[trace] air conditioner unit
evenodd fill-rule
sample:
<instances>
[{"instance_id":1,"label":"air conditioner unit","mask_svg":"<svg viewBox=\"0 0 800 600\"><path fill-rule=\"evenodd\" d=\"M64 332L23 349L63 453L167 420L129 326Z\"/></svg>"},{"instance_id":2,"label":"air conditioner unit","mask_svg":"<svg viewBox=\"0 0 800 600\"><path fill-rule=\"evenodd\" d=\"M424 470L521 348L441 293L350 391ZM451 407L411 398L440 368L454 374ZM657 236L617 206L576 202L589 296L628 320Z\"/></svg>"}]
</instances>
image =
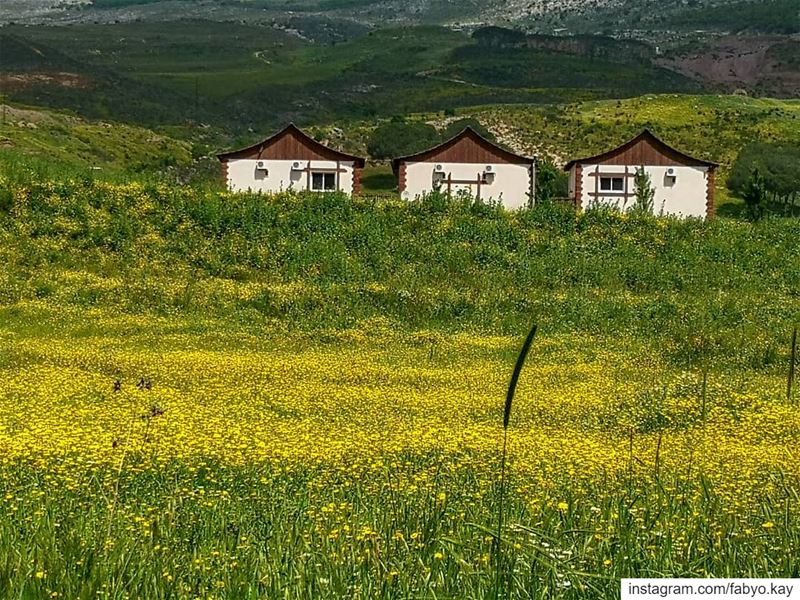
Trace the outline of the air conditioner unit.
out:
<instances>
[{"instance_id":1,"label":"air conditioner unit","mask_svg":"<svg viewBox=\"0 0 800 600\"><path fill-rule=\"evenodd\" d=\"M438 173L444 173L445 169L444 170L444 165L440 164L436 164L434 170Z\"/></svg>"},{"instance_id":2,"label":"air conditioner unit","mask_svg":"<svg viewBox=\"0 0 800 600\"><path fill-rule=\"evenodd\" d=\"M487 174L495 174L496 170L494 166L490 165L487 165L484 170L484 173Z\"/></svg>"},{"instance_id":3,"label":"air conditioner unit","mask_svg":"<svg viewBox=\"0 0 800 600\"><path fill-rule=\"evenodd\" d=\"M263 160L258 160L256 163L256 169L258 170L265 171L268 169L267 165L267 161Z\"/></svg>"},{"instance_id":4,"label":"air conditioner unit","mask_svg":"<svg viewBox=\"0 0 800 600\"><path fill-rule=\"evenodd\" d=\"M667 169L667 177L676 177L677 173L676 169L672 167L671 167Z\"/></svg>"},{"instance_id":5,"label":"air conditioner unit","mask_svg":"<svg viewBox=\"0 0 800 600\"><path fill-rule=\"evenodd\" d=\"M303 170L303 163L297 161L292 164L292 170L296 170L295 171L299 170Z\"/></svg>"}]
</instances>

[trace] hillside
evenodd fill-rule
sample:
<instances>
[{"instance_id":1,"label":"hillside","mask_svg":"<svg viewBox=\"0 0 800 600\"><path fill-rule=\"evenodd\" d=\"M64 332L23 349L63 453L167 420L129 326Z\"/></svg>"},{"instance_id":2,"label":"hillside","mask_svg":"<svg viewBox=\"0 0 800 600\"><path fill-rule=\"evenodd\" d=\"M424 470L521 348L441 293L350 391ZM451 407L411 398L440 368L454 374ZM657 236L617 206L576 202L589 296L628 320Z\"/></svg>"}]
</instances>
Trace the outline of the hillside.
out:
<instances>
[{"instance_id":1,"label":"hillside","mask_svg":"<svg viewBox=\"0 0 800 600\"><path fill-rule=\"evenodd\" d=\"M543 35L495 26L466 30L424 25L363 30L341 38L317 39L273 20L220 24L212 20L182 19L43 27L0 27L0 83L10 100L30 105L68 109L90 119L112 119L156 128L210 126L234 137L274 128L290 121L311 125L493 104L552 104L668 93L735 92L793 98L800 90L799 41L785 35L697 38L666 50L650 38L645 42L604 35Z\"/></svg>"},{"instance_id":2,"label":"hillside","mask_svg":"<svg viewBox=\"0 0 800 600\"><path fill-rule=\"evenodd\" d=\"M725 184L728 171L742 147L751 142L776 141L800 144L800 102L748 98L739 96L687 96L665 95L640 97L624 100L591 102L549 107L491 107L469 111L493 130L499 138L518 150L550 157L560 164L570 159L601 152L633 137L644 128L649 128L670 144L692 154L722 164L718 180L718 203L725 204L728 200Z\"/></svg>"},{"instance_id":3,"label":"hillside","mask_svg":"<svg viewBox=\"0 0 800 600\"><path fill-rule=\"evenodd\" d=\"M769 95L795 99L800 93L800 37L729 35L674 51L660 59L655 63L701 82L729 92L748 90L760 95Z\"/></svg>"},{"instance_id":4,"label":"hillside","mask_svg":"<svg viewBox=\"0 0 800 600\"><path fill-rule=\"evenodd\" d=\"M628 99L592 101L549 105L508 105L475 107L459 110L452 116L435 113L420 114L414 117L442 128L452 121L467 117L474 117L491 130L497 139L519 153L551 159L560 166L571 159L594 154L606 150L632 138L647 127L668 143L689 153L721 164L717 188L717 200L720 205L736 200L729 197L725 184L729 169L745 145L754 142L781 142L800 145L800 101L749 98L743 96L666 94L642 96ZM354 123L347 127L345 145L353 152L366 153L366 143L376 123L375 119ZM330 125L315 128L319 135L340 142ZM728 214L728 209L723 209L721 215Z\"/></svg>"},{"instance_id":5,"label":"hillside","mask_svg":"<svg viewBox=\"0 0 800 600\"><path fill-rule=\"evenodd\" d=\"M742 148L752 142L776 142L800 144L800 102L758 99L736 96L657 95L620 100L595 101L553 105L481 106L459 110L452 117L439 113L421 113L411 118L432 123L442 129L457 118L474 117L491 130L499 140L520 153L550 158L560 165L573 158L599 152L631 138L645 128L650 128L667 142L692 154L721 164L717 198L722 205L735 200L729 197L725 185L727 174ZM111 174L126 172L140 178L169 171L175 175L219 182L219 166L209 155L228 148L255 142L273 131L269 127L233 139L212 128L176 129L177 140L168 130L160 133L111 121L85 120L65 113L37 110L14 105L6 108L6 125L0 124L0 161L46 163L51 170L65 169L69 172L86 171L94 167ZM308 128L318 139L366 156L367 140L381 119L374 118L345 124L337 121L317 124ZM370 166L364 181L366 193L392 192L396 184L387 166Z\"/></svg>"},{"instance_id":6,"label":"hillside","mask_svg":"<svg viewBox=\"0 0 800 600\"><path fill-rule=\"evenodd\" d=\"M272 25L217 24L208 20L59 27L7 27L0 30L0 42L6 49L0 56L0 74L23 81L7 88L12 101L69 109L91 118L108 118L154 126L203 122L237 134L274 127L289 121L316 124L329 121L419 112L495 103L547 103L669 92L696 92L704 89L704 84L655 64L655 53L648 47L610 39L582 37L579 45L569 45L556 38L541 38L521 46L505 47L479 36L440 27L383 28L339 43L317 44ZM64 85L65 73L80 86Z\"/></svg>"},{"instance_id":7,"label":"hillside","mask_svg":"<svg viewBox=\"0 0 800 600\"><path fill-rule=\"evenodd\" d=\"M546 0L466 0L456 3L446 0L259 0L11 0L0 7L0 23L11 21L22 23L112 23L130 21L162 21L180 13L186 17L235 22L262 23L273 21L317 39L342 37L364 28L392 24L476 26L486 24L521 25L536 31L548 33L557 28L567 28L576 33L610 32L622 35L653 39L653 35L667 39L684 36L701 28L725 32L790 33L800 31L799 19L792 0L699 0L692 2L677 0L571 0L554 4Z\"/></svg>"},{"instance_id":8,"label":"hillside","mask_svg":"<svg viewBox=\"0 0 800 600\"><path fill-rule=\"evenodd\" d=\"M139 173L143 177L169 168L186 167L192 162L191 145L143 128L113 122L87 121L69 114L16 106L0 105L0 165L8 166L12 165L32 167L54 176L59 173L90 172L101 174Z\"/></svg>"}]
</instances>

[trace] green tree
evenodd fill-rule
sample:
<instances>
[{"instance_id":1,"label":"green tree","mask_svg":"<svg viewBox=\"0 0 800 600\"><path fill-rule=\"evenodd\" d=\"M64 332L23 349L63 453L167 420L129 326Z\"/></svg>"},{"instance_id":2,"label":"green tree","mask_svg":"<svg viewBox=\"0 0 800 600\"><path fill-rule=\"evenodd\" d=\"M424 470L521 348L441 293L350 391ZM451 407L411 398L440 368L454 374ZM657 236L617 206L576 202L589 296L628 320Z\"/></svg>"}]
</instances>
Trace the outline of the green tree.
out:
<instances>
[{"instance_id":1,"label":"green tree","mask_svg":"<svg viewBox=\"0 0 800 600\"><path fill-rule=\"evenodd\" d=\"M753 220L758 220L763 217L767 193L765 181L758 168L754 168L743 191L742 196L747 207L748 216Z\"/></svg>"},{"instance_id":2,"label":"green tree","mask_svg":"<svg viewBox=\"0 0 800 600\"><path fill-rule=\"evenodd\" d=\"M560 169L549 159L543 159L537 163L536 182L536 196L535 200L537 204L546 204L551 202L556 198L564 198L568 196L568 175L564 171Z\"/></svg>"},{"instance_id":3,"label":"green tree","mask_svg":"<svg viewBox=\"0 0 800 600\"><path fill-rule=\"evenodd\" d=\"M635 203L631 211L642 214L653 214L655 190L652 185L651 178L643 166L636 170L634 177Z\"/></svg>"},{"instance_id":4,"label":"green tree","mask_svg":"<svg viewBox=\"0 0 800 600\"><path fill-rule=\"evenodd\" d=\"M762 198L757 204L761 213L766 210L768 202L783 204L786 209L790 209L800 195L800 170L796 169L800 161L800 146L786 143L758 143L747 145L740 153L732 168L728 181L728 188L735 194L743 198L749 193L751 197L757 191L753 186L757 187ZM757 170L758 178L753 177Z\"/></svg>"},{"instance_id":5,"label":"green tree","mask_svg":"<svg viewBox=\"0 0 800 600\"><path fill-rule=\"evenodd\" d=\"M377 159L390 159L415 153L424 150L437 144L441 141L438 131L430 125L420 122L409 122L399 119L395 119L379 126L374 130L367 143L367 149L371 157Z\"/></svg>"}]
</instances>

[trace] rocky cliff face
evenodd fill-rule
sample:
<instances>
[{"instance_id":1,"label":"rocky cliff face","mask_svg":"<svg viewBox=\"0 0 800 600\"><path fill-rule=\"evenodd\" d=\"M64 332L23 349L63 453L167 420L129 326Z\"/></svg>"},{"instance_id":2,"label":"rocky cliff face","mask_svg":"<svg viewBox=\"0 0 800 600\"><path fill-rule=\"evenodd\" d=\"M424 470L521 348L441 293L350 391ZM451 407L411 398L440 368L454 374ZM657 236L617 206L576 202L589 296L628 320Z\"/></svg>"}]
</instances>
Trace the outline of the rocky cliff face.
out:
<instances>
[{"instance_id":1,"label":"rocky cliff face","mask_svg":"<svg viewBox=\"0 0 800 600\"><path fill-rule=\"evenodd\" d=\"M473 38L481 44L493 47L508 48L526 48L549 51L565 54L601 59L625 61L630 60L651 60L656 54L653 47L644 43L632 40L621 40L609 37L581 35L575 36L562 36L535 34L528 35L520 31L491 26L476 30L473 34Z\"/></svg>"}]
</instances>

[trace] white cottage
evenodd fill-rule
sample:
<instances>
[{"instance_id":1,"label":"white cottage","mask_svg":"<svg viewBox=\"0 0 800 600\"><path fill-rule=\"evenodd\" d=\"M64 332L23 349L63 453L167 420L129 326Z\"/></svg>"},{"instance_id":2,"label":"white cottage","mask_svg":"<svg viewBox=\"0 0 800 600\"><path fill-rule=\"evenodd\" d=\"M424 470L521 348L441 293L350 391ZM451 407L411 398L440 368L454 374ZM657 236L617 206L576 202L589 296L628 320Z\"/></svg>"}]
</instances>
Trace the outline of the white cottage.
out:
<instances>
[{"instance_id":1,"label":"white cottage","mask_svg":"<svg viewBox=\"0 0 800 600\"><path fill-rule=\"evenodd\" d=\"M517 155L489 141L469 127L455 137L434 148L409 156L398 158L393 161L393 169L397 177L400 194L403 199L412 200L436 190L449 194L455 194L462 190L479 199L499 201L507 210L532 206L535 188L536 162L534 158Z\"/></svg>"},{"instance_id":2,"label":"white cottage","mask_svg":"<svg viewBox=\"0 0 800 600\"><path fill-rule=\"evenodd\" d=\"M577 208L587 208L598 205L612 206L624 210L631 207L635 201L634 178L637 170L643 167L650 178L655 194L653 204L654 212L684 217L712 217L714 212L715 171L717 164L689 156L669 146L646 129L640 135L617 148L601 154L569 162L565 167L569 174L569 193Z\"/></svg>"},{"instance_id":3,"label":"white cottage","mask_svg":"<svg viewBox=\"0 0 800 600\"><path fill-rule=\"evenodd\" d=\"M365 159L347 154L321 144L303 132L292 124L270 138L246 148L218 155L226 182L231 191L246 191L272 193L289 190L324 192L342 192L352 195L360 193L362 171L365 165Z\"/></svg>"}]
</instances>

